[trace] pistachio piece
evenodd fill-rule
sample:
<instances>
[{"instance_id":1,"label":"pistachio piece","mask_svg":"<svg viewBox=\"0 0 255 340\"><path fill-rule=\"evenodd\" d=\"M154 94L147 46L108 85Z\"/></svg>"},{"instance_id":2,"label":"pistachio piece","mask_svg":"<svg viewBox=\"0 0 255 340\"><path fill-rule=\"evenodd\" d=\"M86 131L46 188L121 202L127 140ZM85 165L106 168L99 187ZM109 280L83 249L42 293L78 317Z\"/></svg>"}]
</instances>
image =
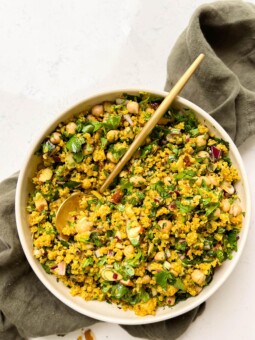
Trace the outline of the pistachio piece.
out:
<instances>
[{"instance_id":1,"label":"pistachio piece","mask_svg":"<svg viewBox=\"0 0 255 340\"><path fill-rule=\"evenodd\" d=\"M45 182L50 180L51 179L53 175L53 171L49 168L44 168L46 169L42 169L39 175L39 176L38 180L41 182Z\"/></svg>"},{"instance_id":2,"label":"pistachio piece","mask_svg":"<svg viewBox=\"0 0 255 340\"><path fill-rule=\"evenodd\" d=\"M133 282L129 279L127 280L120 280L120 283L126 286L133 286Z\"/></svg>"},{"instance_id":3,"label":"pistachio piece","mask_svg":"<svg viewBox=\"0 0 255 340\"><path fill-rule=\"evenodd\" d=\"M127 230L127 234L129 239L131 239L135 238L141 234L143 230L144 229L140 226L136 226L138 227L128 228Z\"/></svg>"},{"instance_id":4,"label":"pistachio piece","mask_svg":"<svg viewBox=\"0 0 255 340\"><path fill-rule=\"evenodd\" d=\"M101 270L101 275L104 280L109 281L117 281L122 280L122 275L121 275L112 269L106 267Z\"/></svg>"},{"instance_id":5,"label":"pistachio piece","mask_svg":"<svg viewBox=\"0 0 255 340\"><path fill-rule=\"evenodd\" d=\"M171 268L171 264L167 261L166 260L163 264L164 269L170 270L169 269Z\"/></svg>"},{"instance_id":6,"label":"pistachio piece","mask_svg":"<svg viewBox=\"0 0 255 340\"><path fill-rule=\"evenodd\" d=\"M36 210L40 212L44 210L47 210L48 208L48 204L46 200L40 192L37 192L34 198L33 199L35 204Z\"/></svg>"},{"instance_id":7,"label":"pistachio piece","mask_svg":"<svg viewBox=\"0 0 255 340\"><path fill-rule=\"evenodd\" d=\"M138 236L134 238L130 238L130 241L133 246L137 246L138 245L140 240L140 236L138 234Z\"/></svg>"}]
</instances>

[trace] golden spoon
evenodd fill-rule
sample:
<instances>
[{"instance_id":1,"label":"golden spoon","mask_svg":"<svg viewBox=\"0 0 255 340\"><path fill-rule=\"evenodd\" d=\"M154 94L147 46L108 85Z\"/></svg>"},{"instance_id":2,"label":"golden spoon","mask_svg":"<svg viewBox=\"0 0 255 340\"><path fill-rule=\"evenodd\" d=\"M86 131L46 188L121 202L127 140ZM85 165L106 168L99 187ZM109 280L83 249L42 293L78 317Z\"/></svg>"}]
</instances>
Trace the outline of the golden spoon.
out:
<instances>
[{"instance_id":1,"label":"golden spoon","mask_svg":"<svg viewBox=\"0 0 255 340\"><path fill-rule=\"evenodd\" d=\"M102 194L106 188L110 185L126 164L132 157L135 153L137 149L141 146L147 137L151 132L158 122L163 116L170 106L175 98L179 93L188 81L202 61L206 55L200 54L178 81L165 98L152 116L140 132L136 137L133 142L130 146L125 154L115 167L104 183L99 190ZM75 193L72 195L62 203L56 214L56 227L59 233L62 238L67 238L62 232L63 228L69 220L70 222L72 217L69 212L76 211L78 214L81 209L79 209L79 202L81 195L85 195L87 194Z\"/></svg>"},{"instance_id":2,"label":"golden spoon","mask_svg":"<svg viewBox=\"0 0 255 340\"><path fill-rule=\"evenodd\" d=\"M149 120L140 132L136 137L133 142L129 147L127 151L122 158L115 167L104 183L99 190L101 193L110 185L126 164L129 161L136 151L143 143L147 137L151 132L160 119L168 109L171 104L175 98L179 93L195 71L201 62L204 58L205 54L200 54L179 80L162 102Z\"/></svg>"}]
</instances>

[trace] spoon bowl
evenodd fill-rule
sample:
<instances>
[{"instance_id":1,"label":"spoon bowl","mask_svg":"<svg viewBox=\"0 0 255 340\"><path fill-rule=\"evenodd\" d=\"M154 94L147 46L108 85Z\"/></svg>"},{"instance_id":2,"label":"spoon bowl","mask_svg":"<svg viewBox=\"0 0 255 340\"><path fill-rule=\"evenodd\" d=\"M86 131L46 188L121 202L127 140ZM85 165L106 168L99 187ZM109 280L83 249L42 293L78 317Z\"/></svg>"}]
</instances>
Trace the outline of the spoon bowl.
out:
<instances>
[{"instance_id":1,"label":"spoon bowl","mask_svg":"<svg viewBox=\"0 0 255 340\"><path fill-rule=\"evenodd\" d=\"M100 200L103 200L103 198L99 193L95 191L91 191L91 193L89 193L75 192L71 195L65 200L62 203L58 209L56 216L56 228L59 233L60 238L64 240L68 240L69 237L63 233L63 228L70 223L76 222L77 217L83 209L80 205L81 199L86 197L88 199L87 200L95 198L95 197Z\"/></svg>"},{"instance_id":2,"label":"spoon bowl","mask_svg":"<svg viewBox=\"0 0 255 340\"><path fill-rule=\"evenodd\" d=\"M75 192L69 197L64 201L63 201L58 210L56 216L56 228L59 233L60 237L64 240L68 240L68 236L63 234L63 229L67 224L75 221L75 216L79 214L81 210L80 204L79 204L81 199L84 195L83 193L79 192Z\"/></svg>"}]
</instances>

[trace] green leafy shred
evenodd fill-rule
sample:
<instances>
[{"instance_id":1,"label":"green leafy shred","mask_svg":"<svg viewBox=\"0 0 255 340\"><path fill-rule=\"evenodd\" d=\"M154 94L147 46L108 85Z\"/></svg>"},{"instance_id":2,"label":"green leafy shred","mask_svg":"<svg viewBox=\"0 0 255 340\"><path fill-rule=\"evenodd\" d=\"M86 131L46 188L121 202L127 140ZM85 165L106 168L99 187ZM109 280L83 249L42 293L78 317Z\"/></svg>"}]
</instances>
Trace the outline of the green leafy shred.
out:
<instances>
[{"instance_id":1,"label":"green leafy shred","mask_svg":"<svg viewBox=\"0 0 255 340\"><path fill-rule=\"evenodd\" d=\"M128 290L128 288L122 284L119 283L119 284L113 286L111 292L112 296L115 298L120 299L125 295L127 294Z\"/></svg>"},{"instance_id":2,"label":"green leafy shred","mask_svg":"<svg viewBox=\"0 0 255 340\"><path fill-rule=\"evenodd\" d=\"M195 206L187 205L180 204L182 203L179 201L174 202L176 203L176 205L182 214L185 214L190 212L195 209Z\"/></svg>"},{"instance_id":3,"label":"green leafy shred","mask_svg":"<svg viewBox=\"0 0 255 340\"><path fill-rule=\"evenodd\" d=\"M101 267L105 264L107 263L107 256L106 255L102 257L101 257L97 264L98 264L99 267Z\"/></svg>"},{"instance_id":4,"label":"green leafy shred","mask_svg":"<svg viewBox=\"0 0 255 340\"><path fill-rule=\"evenodd\" d=\"M87 257L89 258L86 258L82 264L82 268L85 268L89 266L93 265L94 261L92 257Z\"/></svg>"},{"instance_id":5,"label":"green leafy shred","mask_svg":"<svg viewBox=\"0 0 255 340\"><path fill-rule=\"evenodd\" d=\"M84 133L88 133L90 134L94 132L94 125L90 123L85 123L83 126L81 131Z\"/></svg>"},{"instance_id":6,"label":"green leafy shred","mask_svg":"<svg viewBox=\"0 0 255 340\"><path fill-rule=\"evenodd\" d=\"M68 248L69 247L69 243L66 241L61 239L60 242L62 245L63 246Z\"/></svg>"},{"instance_id":7,"label":"green leafy shred","mask_svg":"<svg viewBox=\"0 0 255 340\"><path fill-rule=\"evenodd\" d=\"M101 145L103 149L104 149L107 144L107 138L103 137L101 137Z\"/></svg>"},{"instance_id":8,"label":"green leafy shred","mask_svg":"<svg viewBox=\"0 0 255 340\"><path fill-rule=\"evenodd\" d=\"M74 153L77 153L81 151L81 148L84 143L85 143L85 139L83 137L79 137L76 135L74 135L67 141L66 146L68 150Z\"/></svg>"},{"instance_id":9,"label":"green leafy shred","mask_svg":"<svg viewBox=\"0 0 255 340\"><path fill-rule=\"evenodd\" d=\"M78 188L81 184L81 182L73 181L69 180L71 181L69 181L63 184L65 185L62 186L67 187L70 189L73 189Z\"/></svg>"},{"instance_id":10,"label":"green leafy shred","mask_svg":"<svg viewBox=\"0 0 255 340\"><path fill-rule=\"evenodd\" d=\"M219 206L219 203L214 203L207 205L205 209L206 215L207 217L211 215Z\"/></svg>"},{"instance_id":11,"label":"green leafy shred","mask_svg":"<svg viewBox=\"0 0 255 340\"><path fill-rule=\"evenodd\" d=\"M232 250L237 251L237 231L235 230L233 230L229 232L228 237L228 242Z\"/></svg>"},{"instance_id":12,"label":"green leafy shred","mask_svg":"<svg viewBox=\"0 0 255 340\"><path fill-rule=\"evenodd\" d=\"M48 265L41 263L43 264L41 264L43 268L47 274L51 274L51 271Z\"/></svg>"},{"instance_id":13,"label":"green leafy shred","mask_svg":"<svg viewBox=\"0 0 255 340\"><path fill-rule=\"evenodd\" d=\"M153 144L150 144L142 148L141 157L142 159L146 157L147 155L151 153L153 148Z\"/></svg>"},{"instance_id":14,"label":"green leafy shred","mask_svg":"<svg viewBox=\"0 0 255 340\"><path fill-rule=\"evenodd\" d=\"M138 249L138 251L136 255L135 255L133 259L130 259L126 261L128 265L132 266L130 267L135 267L139 265L140 262L142 262L142 253L140 249Z\"/></svg>"},{"instance_id":15,"label":"green leafy shred","mask_svg":"<svg viewBox=\"0 0 255 340\"><path fill-rule=\"evenodd\" d=\"M167 285L168 283L173 284L175 282L175 278L173 274L171 272L167 271L162 271L160 272L155 274L156 283L158 284L165 290L167 289Z\"/></svg>"},{"instance_id":16,"label":"green leafy shred","mask_svg":"<svg viewBox=\"0 0 255 340\"><path fill-rule=\"evenodd\" d=\"M158 182L152 184L151 187L152 190L156 190L162 198L165 198L170 196L169 191L168 193L167 187L162 181L158 181Z\"/></svg>"},{"instance_id":17,"label":"green leafy shred","mask_svg":"<svg viewBox=\"0 0 255 340\"><path fill-rule=\"evenodd\" d=\"M114 115L110 115L110 116L103 124L104 129L107 131L117 129L119 126L121 121L121 117L119 114L118 116Z\"/></svg>"},{"instance_id":18,"label":"green leafy shred","mask_svg":"<svg viewBox=\"0 0 255 340\"><path fill-rule=\"evenodd\" d=\"M147 292L143 289L141 289L140 293L140 297L143 302L145 303L149 301L150 300L150 296L148 292Z\"/></svg>"},{"instance_id":19,"label":"green leafy shred","mask_svg":"<svg viewBox=\"0 0 255 340\"><path fill-rule=\"evenodd\" d=\"M196 174L196 172L192 170L186 170L182 172L177 174L176 176L175 174L175 179L179 180L182 179L193 179Z\"/></svg>"},{"instance_id":20,"label":"green leafy shred","mask_svg":"<svg viewBox=\"0 0 255 340\"><path fill-rule=\"evenodd\" d=\"M55 149L55 145L53 144L48 140L47 142L46 140L46 142L42 144L42 149L43 153L50 153Z\"/></svg>"},{"instance_id":21,"label":"green leafy shred","mask_svg":"<svg viewBox=\"0 0 255 340\"><path fill-rule=\"evenodd\" d=\"M128 179L122 178L120 182L120 186L123 191L125 191L125 193L132 193L133 188L133 184L131 182L130 183Z\"/></svg>"},{"instance_id":22,"label":"green leafy shred","mask_svg":"<svg viewBox=\"0 0 255 340\"><path fill-rule=\"evenodd\" d=\"M102 128L103 127L103 123L102 122L98 122L95 121L91 122L91 123L94 129L93 128L93 132L95 132Z\"/></svg>"},{"instance_id":23,"label":"green leafy shred","mask_svg":"<svg viewBox=\"0 0 255 340\"><path fill-rule=\"evenodd\" d=\"M224 254L222 250L217 250L216 253L217 258L218 258L221 263L225 260L225 258Z\"/></svg>"},{"instance_id":24,"label":"green leafy shred","mask_svg":"<svg viewBox=\"0 0 255 340\"><path fill-rule=\"evenodd\" d=\"M174 287L183 291L186 291L186 288L183 282L180 278L176 278L176 279L173 285L174 285Z\"/></svg>"},{"instance_id":25,"label":"green leafy shred","mask_svg":"<svg viewBox=\"0 0 255 340\"><path fill-rule=\"evenodd\" d=\"M180 122L184 122L184 128L185 132L189 132L192 130L197 128L197 120L194 113L190 110L188 109L184 112L171 108L171 112L173 117L174 117L175 122L179 123Z\"/></svg>"},{"instance_id":26,"label":"green leafy shred","mask_svg":"<svg viewBox=\"0 0 255 340\"><path fill-rule=\"evenodd\" d=\"M177 242L175 245L175 249L179 251L183 251L182 252L186 250L187 248L187 243L185 242Z\"/></svg>"},{"instance_id":27,"label":"green leafy shred","mask_svg":"<svg viewBox=\"0 0 255 340\"><path fill-rule=\"evenodd\" d=\"M83 152L81 151L79 152L74 154L73 156L74 160L78 163L82 162L82 161L84 158Z\"/></svg>"},{"instance_id":28,"label":"green leafy shred","mask_svg":"<svg viewBox=\"0 0 255 340\"><path fill-rule=\"evenodd\" d=\"M115 159L118 160L124 155L127 150L127 148L117 146L113 144L109 147L109 150L112 154Z\"/></svg>"}]
</instances>

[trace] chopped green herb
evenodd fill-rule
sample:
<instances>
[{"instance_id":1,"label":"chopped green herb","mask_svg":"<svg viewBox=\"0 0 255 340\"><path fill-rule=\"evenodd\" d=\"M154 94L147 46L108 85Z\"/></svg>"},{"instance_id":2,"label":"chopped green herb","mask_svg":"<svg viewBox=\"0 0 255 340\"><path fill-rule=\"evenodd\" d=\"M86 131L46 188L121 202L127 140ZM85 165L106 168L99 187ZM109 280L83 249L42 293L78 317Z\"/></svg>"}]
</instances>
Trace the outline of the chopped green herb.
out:
<instances>
[{"instance_id":1,"label":"chopped green herb","mask_svg":"<svg viewBox=\"0 0 255 340\"><path fill-rule=\"evenodd\" d=\"M43 264L41 264L43 268L47 274L51 274L51 271L48 265L41 263Z\"/></svg>"},{"instance_id":2,"label":"chopped green herb","mask_svg":"<svg viewBox=\"0 0 255 340\"><path fill-rule=\"evenodd\" d=\"M66 144L67 149L72 152L75 153L77 153L81 151L81 148L84 143L85 143L85 139L83 137L79 137L75 135L71 137Z\"/></svg>"},{"instance_id":3,"label":"chopped green herb","mask_svg":"<svg viewBox=\"0 0 255 340\"><path fill-rule=\"evenodd\" d=\"M151 153L153 148L153 144L150 144L142 148L141 158L145 158L147 155Z\"/></svg>"},{"instance_id":4,"label":"chopped green herb","mask_svg":"<svg viewBox=\"0 0 255 340\"><path fill-rule=\"evenodd\" d=\"M102 257L101 257L97 264L98 264L99 267L101 267L105 264L107 263L107 256L106 255Z\"/></svg>"},{"instance_id":5,"label":"chopped green herb","mask_svg":"<svg viewBox=\"0 0 255 340\"><path fill-rule=\"evenodd\" d=\"M224 254L222 250L217 250L216 253L216 255L220 262L222 263L224 260L225 259Z\"/></svg>"},{"instance_id":6,"label":"chopped green herb","mask_svg":"<svg viewBox=\"0 0 255 340\"><path fill-rule=\"evenodd\" d=\"M81 182L71 181L67 181L69 182L64 183L64 187L69 187L67 188L73 189L78 188L81 184Z\"/></svg>"},{"instance_id":7,"label":"chopped green herb","mask_svg":"<svg viewBox=\"0 0 255 340\"><path fill-rule=\"evenodd\" d=\"M128 292L128 288L120 283L112 287L112 291L111 292L112 296L118 299L120 299Z\"/></svg>"},{"instance_id":8,"label":"chopped green herb","mask_svg":"<svg viewBox=\"0 0 255 340\"><path fill-rule=\"evenodd\" d=\"M192 170L186 170L182 172L176 175L175 174L175 179L179 180L182 179L193 179L196 174L196 172Z\"/></svg>"},{"instance_id":9,"label":"chopped green herb","mask_svg":"<svg viewBox=\"0 0 255 340\"><path fill-rule=\"evenodd\" d=\"M183 282L180 278L176 278L176 279L173 285L174 285L174 287L183 291L186 291L186 288Z\"/></svg>"},{"instance_id":10,"label":"chopped green herb","mask_svg":"<svg viewBox=\"0 0 255 340\"><path fill-rule=\"evenodd\" d=\"M233 230L229 232L228 237L228 241L230 246L232 250L237 251L237 231L235 230Z\"/></svg>"},{"instance_id":11,"label":"chopped green herb","mask_svg":"<svg viewBox=\"0 0 255 340\"><path fill-rule=\"evenodd\" d=\"M83 152L81 151L73 155L74 160L78 163L82 162L82 161L84 157Z\"/></svg>"},{"instance_id":12,"label":"chopped green herb","mask_svg":"<svg viewBox=\"0 0 255 340\"><path fill-rule=\"evenodd\" d=\"M102 128L103 127L103 123L102 122L98 122L94 121L90 123L92 124L94 128L93 132L95 132Z\"/></svg>"},{"instance_id":13,"label":"chopped green herb","mask_svg":"<svg viewBox=\"0 0 255 340\"><path fill-rule=\"evenodd\" d=\"M176 201L176 204L182 214L185 214L190 212L195 209L195 206L188 205L184 205L179 202L181 201Z\"/></svg>"},{"instance_id":14,"label":"chopped green herb","mask_svg":"<svg viewBox=\"0 0 255 340\"><path fill-rule=\"evenodd\" d=\"M128 264L129 265L133 267L134 267L138 266L141 261L142 263L142 253L140 249L138 249L138 253L136 254L134 258L126 261Z\"/></svg>"},{"instance_id":15,"label":"chopped green herb","mask_svg":"<svg viewBox=\"0 0 255 340\"><path fill-rule=\"evenodd\" d=\"M168 281L170 283L172 283L176 280L175 279L173 275L173 274L168 271L162 271L160 272L155 274L156 283L159 284L165 291L167 288Z\"/></svg>"},{"instance_id":16,"label":"chopped green herb","mask_svg":"<svg viewBox=\"0 0 255 340\"><path fill-rule=\"evenodd\" d=\"M103 137L101 139L101 145L103 149L104 149L107 144L107 138Z\"/></svg>"},{"instance_id":17,"label":"chopped green herb","mask_svg":"<svg viewBox=\"0 0 255 340\"><path fill-rule=\"evenodd\" d=\"M85 268L89 266L93 265L94 261L92 257L87 257L89 258L86 258L82 264L82 268Z\"/></svg>"},{"instance_id":18,"label":"chopped green herb","mask_svg":"<svg viewBox=\"0 0 255 340\"><path fill-rule=\"evenodd\" d=\"M128 179L122 178L120 182L120 185L121 189L127 193L132 193L133 188L133 184L131 182L130 183Z\"/></svg>"},{"instance_id":19,"label":"chopped green herb","mask_svg":"<svg viewBox=\"0 0 255 340\"><path fill-rule=\"evenodd\" d=\"M45 142L42 146L43 153L51 153L55 148L55 146L56 145L52 144L49 140Z\"/></svg>"},{"instance_id":20,"label":"chopped green herb","mask_svg":"<svg viewBox=\"0 0 255 340\"><path fill-rule=\"evenodd\" d=\"M150 296L148 292L146 292L143 288L140 293L140 297L143 302L145 303L149 301L150 300Z\"/></svg>"},{"instance_id":21,"label":"chopped green herb","mask_svg":"<svg viewBox=\"0 0 255 340\"><path fill-rule=\"evenodd\" d=\"M121 116L112 115L107 119L108 120L103 123L105 125L103 125L106 131L117 129L119 127L121 120Z\"/></svg>"},{"instance_id":22,"label":"chopped green herb","mask_svg":"<svg viewBox=\"0 0 255 340\"><path fill-rule=\"evenodd\" d=\"M82 131L85 135L85 133L89 133L90 134L94 132L94 128L93 124L89 123L85 123L85 124L82 129Z\"/></svg>"},{"instance_id":23,"label":"chopped green herb","mask_svg":"<svg viewBox=\"0 0 255 340\"><path fill-rule=\"evenodd\" d=\"M210 205L206 206L205 210L206 212L206 216L208 216L212 214L219 206L219 203L211 203L213 204L208 204Z\"/></svg>"}]
</instances>

